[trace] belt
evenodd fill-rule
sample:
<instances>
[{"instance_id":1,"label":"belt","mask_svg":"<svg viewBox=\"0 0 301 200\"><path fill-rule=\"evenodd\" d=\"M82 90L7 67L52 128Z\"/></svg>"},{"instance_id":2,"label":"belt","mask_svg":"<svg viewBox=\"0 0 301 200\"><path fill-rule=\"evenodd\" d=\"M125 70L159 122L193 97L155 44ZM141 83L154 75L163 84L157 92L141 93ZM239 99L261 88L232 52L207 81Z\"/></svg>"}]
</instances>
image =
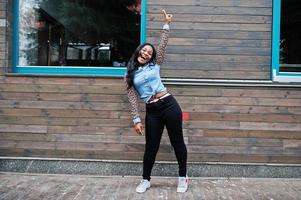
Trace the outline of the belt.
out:
<instances>
[{"instance_id":1,"label":"belt","mask_svg":"<svg viewBox=\"0 0 301 200\"><path fill-rule=\"evenodd\" d=\"M165 93L162 93L162 95L159 93L155 95L153 95L147 103L148 104L154 103L166 97L171 95L171 94L167 92L163 92Z\"/></svg>"}]
</instances>

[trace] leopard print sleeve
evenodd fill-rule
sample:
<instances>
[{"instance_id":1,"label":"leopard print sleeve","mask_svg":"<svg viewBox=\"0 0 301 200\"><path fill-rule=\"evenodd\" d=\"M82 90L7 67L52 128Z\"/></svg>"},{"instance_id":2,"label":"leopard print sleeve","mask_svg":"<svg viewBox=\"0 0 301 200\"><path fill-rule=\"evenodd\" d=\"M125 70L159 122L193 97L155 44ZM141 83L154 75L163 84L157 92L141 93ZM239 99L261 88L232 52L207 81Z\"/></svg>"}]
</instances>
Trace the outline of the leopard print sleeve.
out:
<instances>
[{"instance_id":1,"label":"leopard print sleeve","mask_svg":"<svg viewBox=\"0 0 301 200\"><path fill-rule=\"evenodd\" d=\"M163 30L161 34L161 36L160 41L157 47L157 54L156 61L158 65L159 65L163 64L166 50L166 47L168 42L169 34L170 30L169 32L169 26L164 25Z\"/></svg>"},{"instance_id":2,"label":"leopard print sleeve","mask_svg":"<svg viewBox=\"0 0 301 200\"><path fill-rule=\"evenodd\" d=\"M134 87L132 87L129 89L128 90L128 85L126 81L125 80L125 85L127 93L127 95L130 105L131 114L134 125L142 121L141 120L139 113L139 106L138 95Z\"/></svg>"}]
</instances>

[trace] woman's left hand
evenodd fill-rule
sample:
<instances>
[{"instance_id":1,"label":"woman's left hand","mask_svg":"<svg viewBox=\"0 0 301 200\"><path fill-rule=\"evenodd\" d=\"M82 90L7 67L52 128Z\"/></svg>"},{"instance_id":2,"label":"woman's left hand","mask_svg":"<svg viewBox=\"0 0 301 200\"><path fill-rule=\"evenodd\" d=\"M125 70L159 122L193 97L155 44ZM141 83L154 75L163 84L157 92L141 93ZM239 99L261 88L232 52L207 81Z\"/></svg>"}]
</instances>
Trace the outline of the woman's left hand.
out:
<instances>
[{"instance_id":1,"label":"woman's left hand","mask_svg":"<svg viewBox=\"0 0 301 200\"><path fill-rule=\"evenodd\" d=\"M141 122L140 122L136 124L135 124L134 128L137 134L143 135L143 132L144 128Z\"/></svg>"},{"instance_id":2,"label":"woman's left hand","mask_svg":"<svg viewBox=\"0 0 301 200\"><path fill-rule=\"evenodd\" d=\"M165 10L162 10L164 17L165 23L170 24L172 20L173 15L171 14L167 14Z\"/></svg>"}]
</instances>

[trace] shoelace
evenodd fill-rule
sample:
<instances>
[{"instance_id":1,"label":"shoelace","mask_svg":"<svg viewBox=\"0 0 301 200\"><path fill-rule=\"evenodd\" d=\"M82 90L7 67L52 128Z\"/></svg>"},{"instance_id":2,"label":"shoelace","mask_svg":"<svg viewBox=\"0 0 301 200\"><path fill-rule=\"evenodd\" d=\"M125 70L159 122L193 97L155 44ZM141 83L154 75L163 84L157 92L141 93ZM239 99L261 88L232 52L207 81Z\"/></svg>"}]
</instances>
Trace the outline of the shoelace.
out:
<instances>
[{"instance_id":1,"label":"shoelace","mask_svg":"<svg viewBox=\"0 0 301 200\"><path fill-rule=\"evenodd\" d=\"M146 180L141 180L140 183L140 185L145 184L147 184L148 181Z\"/></svg>"}]
</instances>

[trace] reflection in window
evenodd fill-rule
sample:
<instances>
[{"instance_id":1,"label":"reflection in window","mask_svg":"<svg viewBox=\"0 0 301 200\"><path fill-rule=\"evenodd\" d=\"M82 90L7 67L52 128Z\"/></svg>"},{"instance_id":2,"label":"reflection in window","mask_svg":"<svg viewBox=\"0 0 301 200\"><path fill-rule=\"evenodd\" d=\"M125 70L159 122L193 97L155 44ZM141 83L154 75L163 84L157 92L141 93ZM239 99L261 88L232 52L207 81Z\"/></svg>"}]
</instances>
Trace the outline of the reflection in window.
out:
<instances>
[{"instance_id":1,"label":"reflection in window","mask_svg":"<svg viewBox=\"0 0 301 200\"><path fill-rule=\"evenodd\" d=\"M141 0L88 0L21 0L19 6L19 66L108 66L123 67L129 59L131 54L140 42L140 24Z\"/></svg>"},{"instance_id":2,"label":"reflection in window","mask_svg":"<svg viewBox=\"0 0 301 200\"><path fill-rule=\"evenodd\" d=\"M281 11L281 33L280 56L280 71L285 72L301 72L301 11L301 0L282 0Z\"/></svg>"}]
</instances>

